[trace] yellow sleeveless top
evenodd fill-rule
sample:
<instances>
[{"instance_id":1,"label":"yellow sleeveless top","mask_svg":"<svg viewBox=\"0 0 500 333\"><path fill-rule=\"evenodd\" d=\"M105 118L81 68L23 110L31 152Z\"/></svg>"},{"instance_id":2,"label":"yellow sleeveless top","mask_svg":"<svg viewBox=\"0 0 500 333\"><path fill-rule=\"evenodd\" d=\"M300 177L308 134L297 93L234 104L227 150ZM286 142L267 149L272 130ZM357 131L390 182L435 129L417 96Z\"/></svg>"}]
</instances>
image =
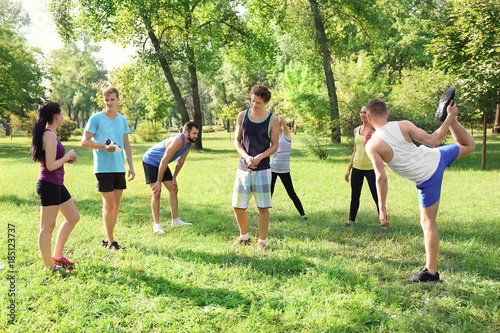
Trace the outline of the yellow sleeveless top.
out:
<instances>
[{"instance_id":1,"label":"yellow sleeveless top","mask_svg":"<svg viewBox=\"0 0 500 333\"><path fill-rule=\"evenodd\" d=\"M372 170L373 166L371 161L367 155L365 150L364 143L365 138L364 136L359 134L360 130L360 127L358 127L355 136L355 142L356 152L353 161L353 167L359 170Z\"/></svg>"}]
</instances>

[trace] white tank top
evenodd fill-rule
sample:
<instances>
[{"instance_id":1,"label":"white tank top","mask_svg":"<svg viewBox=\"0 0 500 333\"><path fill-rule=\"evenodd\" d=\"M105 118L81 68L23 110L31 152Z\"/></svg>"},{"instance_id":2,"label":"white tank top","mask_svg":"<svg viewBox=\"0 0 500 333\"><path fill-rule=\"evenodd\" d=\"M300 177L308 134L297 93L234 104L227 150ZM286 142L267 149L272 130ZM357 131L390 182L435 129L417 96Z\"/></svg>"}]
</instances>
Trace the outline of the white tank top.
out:
<instances>
[{"instance_id":1,"label":"white tank top","mask_svg":"<svg viewBox=\"0 0 500 333\"><path fill-rule=\"evenodd\" d=\"M418 184L428 179L433 175L437 168L440 160L440 153L438 149L429 147L424 145L417 146L413 143L409 143L404 137L399 126L399 122L394 121L388 123L382 127L376 130L372 136L371 140L378 138L387 143L391 148L393 152L393 159L388 163L384 163L389 169L403 177L413 181Z\"/></svg>"}]
</instances>

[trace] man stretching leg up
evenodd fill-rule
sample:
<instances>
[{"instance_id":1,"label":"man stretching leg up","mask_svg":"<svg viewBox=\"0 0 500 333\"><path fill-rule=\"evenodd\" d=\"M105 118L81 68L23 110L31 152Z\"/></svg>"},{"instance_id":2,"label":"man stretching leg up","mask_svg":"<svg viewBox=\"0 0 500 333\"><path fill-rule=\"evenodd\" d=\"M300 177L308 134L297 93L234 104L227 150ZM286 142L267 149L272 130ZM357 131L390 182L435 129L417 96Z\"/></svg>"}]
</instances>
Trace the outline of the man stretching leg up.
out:
<instances>
[{"instance_id":1,"label":"man stretching leg up","mask_svg":"<svg viewBox=\"0 0 500 333\"><path fill-rule=\"evenodd\" d=\"M192 225L182 221L178 216L178 196L177 198L178 188L176 178L182 167L186 158L198 136L199 131L198 126L195 122L187 122L183 128L183 133L167 138L149 149L145 154L143 158L143 164L146 180L146 184L150 184L152 192L151 207L154 222L153 233L164 233L159 221L160 209L161 186L162 182L169 191L169 200L172 218L171 224L172 228L175 224L182 225ZM173 176L169 168L168 164L178 159Z\"/></svg>"},{"instance_id":2,"label":"man stretching leg up","mask_svg":"<svg viewBox=\"0 0 500 333\"><path fill-rule=\"evenodd\" d=\"M253 192L259 212L259 239L257 245L259 251L265 250L267 233L269 224L269 209L271 205L271 194L270 187L271 183L270 156L277 151L279 143L280 125L277 117L273 117L272 113L264 109L271 97L271 93L266 86L256 85L251 89L251 108L245 111L240 112L237 118L234 145L240 156L236 177L234 185L232 204L240 231L240 236L235 243L247 245L251 243L248 231L246 210Z\"/></svg>"},{"instance_id":3,"label":"man stretching leg up","mask_svg":"<svg viewBox=\"0 0 500 333\"><path fill-rule=\"evenodd\" d=\"M458 110L452 99L447 109L448 114L443 123L434 133L430 134L419 128L409 121L388 122L388 114L385 102L379 99L374 99L367 104L368 120L376 130L367 144L366 149L369 157L372 161L376 175L381 224L386 228L391 224L387 219L386 201L388 189L388 182L384 168L384 164L394 172L416 183L419 191L420 220L424 235L424 241L426 253L426 267L408 279L415 282L439 281L439 274L437 270L437 263L439 243L439 237L436 222L436 216L438 210L444 169L450 166L455 159L466 155L474 151L475 143L473 138L457 120ZM444 140L449 129L457 143L438 147ZM423 143L418 148L412 141Z\"/></svg>"}]
</instances>

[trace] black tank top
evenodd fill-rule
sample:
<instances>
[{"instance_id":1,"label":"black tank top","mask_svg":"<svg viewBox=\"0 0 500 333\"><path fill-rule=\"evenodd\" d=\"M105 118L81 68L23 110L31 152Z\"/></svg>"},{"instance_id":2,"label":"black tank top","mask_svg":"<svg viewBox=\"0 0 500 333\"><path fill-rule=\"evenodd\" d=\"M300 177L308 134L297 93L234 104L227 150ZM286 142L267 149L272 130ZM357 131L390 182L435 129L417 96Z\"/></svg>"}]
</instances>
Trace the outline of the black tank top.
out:
<instances>
[{"instance_id":1,"label":"black tank top","mask_svg":"<svg viewBox=\"0 0 500 333\"><path fill-rule=\"evenodd\" d=\"M273 115L270 111L266 119L261 122L254 122L249 117L250 108L245 113L244 119L242 123L242 144L248 155L255 156L267 150L270 146L271 141L270 136L270 126ZM247 171L255 171L269 169L270 167L270 157L268 156L259 163L256 169L249 169L246 163L242 157L240 157L238 168Z\"/></svg>"}]
</instances>

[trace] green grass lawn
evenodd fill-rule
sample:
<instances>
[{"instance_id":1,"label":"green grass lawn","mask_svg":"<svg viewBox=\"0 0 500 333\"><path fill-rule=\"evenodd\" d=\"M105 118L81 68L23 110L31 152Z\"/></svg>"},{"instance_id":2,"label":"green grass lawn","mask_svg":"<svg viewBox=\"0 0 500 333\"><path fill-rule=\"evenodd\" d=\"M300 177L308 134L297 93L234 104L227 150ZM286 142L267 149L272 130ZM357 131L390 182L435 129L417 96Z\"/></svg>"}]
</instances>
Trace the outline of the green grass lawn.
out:
<instances>
[{"instance_id":1,"label":"green grass lawn","mask_svg":"<svg viewBox=\"0 0 500 333\"><path fill-rule=\"evenodd\" d=\"M500 329L500 214L498 208L500 176L500 137L488 137L487 171L480 171L481 141L478 136L476 152L456 162L445 174L438 223L441 238L439 268L443 284L412 284L403 280L425 265L425 255L419 219L417 192L414 184L389 172L388 212L392 226L389 234L382 234L375 207L365 183L356 225L347 231L341 227L348 219L350 187L343 179L352 150L351 143L329 146L329 159L319 160L308 155L304 133L293 136L292 178L309 220L304 224L279 180L273 200L267 252L257 253L254 247L237 247L234 242L239 233L231 206L232 191L238 156L227 133L204 133L204 150L191 152L178 178L180 217L193 226L171 228L169 207L165 188L162 197L161 219L166 235L153 235L150 207L150 188L145 184L141 159L152 143L133 143L134 164L137 175L123 195L115 236L125 250L116 252L102 248L99 243L103 233L100 195L95 189L91 150L80 147L78 141L64 142L66 149L76 148L79 158L76 164L66 166L65 182L82 216L66 246L65 254L76 263L76 271L67 278L44 273L37 242L40 208L35 186L40 168L28 155L30 139L22 137L0 138L0 202L1 236L0 288L2 311L0 331L25 332L385 332L495 332ZM258 237L258 212L252 199L249 210L250 236ZM8 234L15 234L15 266L8 266ZM11 268L15 271L15 297L9 296ZM8 325L10 301L15 303L15 324ZM14 226L16 232L8 231L8 225ZM59 214L57 228L63 219Z\"/></svg>"}]
</instances>

